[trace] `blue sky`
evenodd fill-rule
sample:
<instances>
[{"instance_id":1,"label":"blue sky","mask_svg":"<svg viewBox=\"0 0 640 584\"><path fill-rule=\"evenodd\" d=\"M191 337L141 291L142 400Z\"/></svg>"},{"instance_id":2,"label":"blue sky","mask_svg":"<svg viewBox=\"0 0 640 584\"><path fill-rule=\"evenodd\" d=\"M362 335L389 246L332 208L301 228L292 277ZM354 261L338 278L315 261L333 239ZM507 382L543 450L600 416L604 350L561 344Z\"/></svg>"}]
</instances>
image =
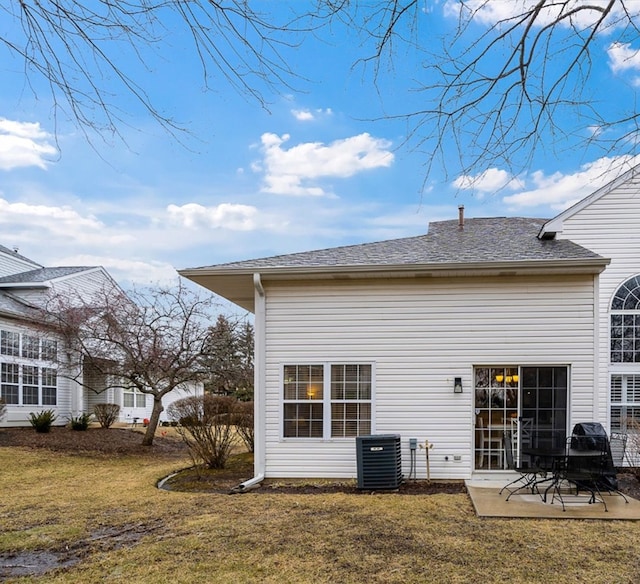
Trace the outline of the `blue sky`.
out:
<instances>
[{"instance_id":1,"label":"blue sky","mask_svg":"<svg viewBox=\"0 0 640 584\"><path fill-rule=\"evenodd\" d=\"M45 84L32 76L28 85L19 62L0 50L0 242L45 265L103 265L119 282L148 284L173 278L177 269L426 233L428 222L456 218L458 205L464 204L466 217L513 216L551 217L614 177L608 170L616 160L595 149L574 148L557 136L544 136L544 141L555 146L537 154L526 169L513 176L508 168L489 166L468 177L458 173L453 163L446 173L436 165L425 180L425 157L407 137L407 123L382 117L420 107L420 95L410 91L424 55L401 51L393 69L381 69L376 92L370 70L352 66L365 49L350 29L337 26L328 34L302 37L300 46L286 55L290 66L301 76L288 88L269 94L268 109L234 91L223 79L214 79L205 89L197 61L179 34L169 38L161 53L147 56L148 71L140 70L140 78L155 104L190 130L175 140L114 84L113 102L123 113L122 138L93 135L90 144L71 118L55 108ZM596 99L604 98L600 108L632 106L640 77L639 41L613 44L613 36L599 39L600 58L593 60L593 86L583 89ZM417 35L445 33L454 26L449 2L425 2ZM488 5L494 12L478 12L476 26L483 27L518 3L494 2ZM577 132L594 131L568 117L559 121ZM267 10L282 10L286 3L266 3ZM10 18L2 13L0 23Z\"/></svg>"}]
</instances>

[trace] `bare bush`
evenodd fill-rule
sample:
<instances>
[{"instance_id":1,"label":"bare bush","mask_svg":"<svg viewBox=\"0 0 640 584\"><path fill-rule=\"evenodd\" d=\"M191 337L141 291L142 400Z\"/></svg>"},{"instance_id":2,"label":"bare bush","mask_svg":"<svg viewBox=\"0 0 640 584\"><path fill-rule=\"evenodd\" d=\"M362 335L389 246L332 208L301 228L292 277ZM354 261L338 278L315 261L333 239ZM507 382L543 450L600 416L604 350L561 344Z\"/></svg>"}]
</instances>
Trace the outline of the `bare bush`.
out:
<instances>
[{"instance_id":1,"label":"bare bush","mask_svg":"<svg viewBox=\"0 0 640 584\"><path fill-rule=\"evenodd\" d=\"M118 404L110 403L100 403L95 405L94 410L94 414L97 420L100 424L102 428L109 428L117 421L120 411L120 407Z\"/></svg>"},{"instance_id":2,"label":"bare bush","mask_svg":"<svg viewBox=\"0 0 640 584\"><path fill-rule=\"evenodd\" d=\"M640 480L640 422L632 417L628 417L623 420L623 427L626 428L627 439L626 444L625 455L626 461L630 468L627 470L630 472Z\"/></svg>"},{"instance_id":3,"label":"bare bush","mask_svg":"<svg viewBox=\"0 0 640 584\"><path fill-rule=\"evenodd\" d=\"M238 405L238 401L234 398L226 396L216 396L209 394L189 397L171 403L168 408L168 414L171 419L179 423L177 431L189 449L191 456L195 463L202 463L208 468L224 468L233 446L235 433L235 418Z\"/></svg>"},{"instance_id":4,"label":"bare bush","mask_svg":"<svg viewBox=\"0 0 640 584\"><path fill-rule=\"evenodd\" d=\"M238 402L237 405L235 417L235 422L236 430L247 448L249 452L254 452L254 402Z\"/></svg>"}]
</instances>

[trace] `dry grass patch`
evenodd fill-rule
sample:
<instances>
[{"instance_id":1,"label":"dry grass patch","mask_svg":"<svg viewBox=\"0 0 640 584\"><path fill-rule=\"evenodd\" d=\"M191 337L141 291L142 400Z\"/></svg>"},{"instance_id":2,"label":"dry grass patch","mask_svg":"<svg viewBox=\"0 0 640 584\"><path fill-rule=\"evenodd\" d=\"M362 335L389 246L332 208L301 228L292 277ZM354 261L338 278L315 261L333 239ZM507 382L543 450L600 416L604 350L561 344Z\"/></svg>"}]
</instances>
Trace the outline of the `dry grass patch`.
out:
<instances>
[{"instance_id":1,"label":"dry grass patch","mask_svg":"<svg viewBox=\"0 0 640 584\"><path fill-rule=\"evenodd\" d=\"M622 584L640 582L640 527L637 523L594 521L477 519L466 494L414 495L293 494L259 490L240 495L166 492L154 488L157 480L180 466L181 461L148 456L90 457L11 447L0 449L0 491L3 495L0 511L0 557L6 564L16 552L47 553L69 560L61 569L10 581L65 583L100 581L130 583L318 583L454 583L485 582Z\"/></svg>"}]
</instances>

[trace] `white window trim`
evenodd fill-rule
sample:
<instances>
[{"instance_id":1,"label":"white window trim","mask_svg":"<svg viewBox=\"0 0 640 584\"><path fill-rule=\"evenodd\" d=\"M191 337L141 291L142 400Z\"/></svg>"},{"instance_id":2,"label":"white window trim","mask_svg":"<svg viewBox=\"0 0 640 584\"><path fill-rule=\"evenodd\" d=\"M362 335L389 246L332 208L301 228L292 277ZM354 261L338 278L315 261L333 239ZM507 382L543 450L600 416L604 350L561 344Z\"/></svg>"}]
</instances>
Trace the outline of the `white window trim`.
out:
<instances>
[{"instance_id":1,"label":"white window trim","mask_svg":"<svg viewBox=\"0 0 640 584\"><path fill-rule=\"evenodd\" d=\"M19 369L18 394L18 403L7 404L8 407L17 408L26 408L43 407L54 409L59 408L60 394L60 388L57 362L47 360L42 358L42 344L45 339L31 330L16 330L4 327L0 331L18 335L18 355L0 354L0 362L8 364L17 365ZM24 386L23 375L23 366L36 367L38 374L38 404L23 404L23 390ZM26 357L23 356L24 336L34 337L38 339L38 358ZM56 404L43 404L43 388L55 388ZM44 384L43 369L50 369L56 371L56 386ZM34 387L30 384L27 385Z\"/></svg>"},{"instance_id":2,"label":"white window trim","mask_svg":"<svg viewBox=\"0 0 640 584\"><path fill-rule=\"evenodd\" d=\"M133 387L122 388L122 408L129 410L145 410L147 407L147 394L143 392L137 388ZM133 406L124 406L125 394L131 395L133 399ZM144 406L137 406L139 396L144 396Z\"/></svg>"},{"instance_id":3,"label":"white window trim","mask_svg":"<svg viewBox=\"0 0 640 584\"><path fill-rule=\"evenodd\" d=\"M369 401L371 408L371 434L375 434L375 415L376 409L375 405L376 391L376 365L375 361L359 360L335 360L329 361L294 360L285 362L280 365L278 390L279 396L279 433L280 441L310 442L314 443L323 442L346 442L355 440L355 436L345 437L331 437L331 365L371 365L371 399L358 401ZM323 437L284 437L284 403L306 403L302 400L285 400L283 395L284 379L284 366L323 366L323 372L323 426ZM344 400L336 400L340 403Z\"/></svg>"}]
</instances>

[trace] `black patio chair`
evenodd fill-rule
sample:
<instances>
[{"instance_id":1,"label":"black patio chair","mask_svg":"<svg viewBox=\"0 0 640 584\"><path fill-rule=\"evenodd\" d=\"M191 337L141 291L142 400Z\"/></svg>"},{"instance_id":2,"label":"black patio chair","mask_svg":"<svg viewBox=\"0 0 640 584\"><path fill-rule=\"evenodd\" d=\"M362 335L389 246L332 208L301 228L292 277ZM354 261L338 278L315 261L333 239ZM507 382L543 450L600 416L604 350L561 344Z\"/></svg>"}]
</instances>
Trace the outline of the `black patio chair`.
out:
<instances>
[{"instance_id":1,"label":"black patio chair","mask_svg":"<svg viewBox=\"0 0 640 584\"><path fill-rule=\"evenodd\" d=\"M501 488L499 494L506 490L509 494L506 499L507 502L512 495L520 491L526 490L530 490L532 494L536 492L536 487L540 477L547 475L545 470L534 465L525 466L517 465L514 458L513 451L511 432L505 431L503 434L503 442L507 469L517 472L520 476Z\"/></svg>"},{"instance_id":2,"label":"black patio chair","mask_svg":"<svg viewBox=\"0 0 640 584\"><path fill-rule=\"evenodd\" d=\"M610 494L615 494L619 495L628 503L627 497L619 490L616 472L623 467L626 454L627 435L622 433L612 432L609 437L609 448L610 458L608 471L600 482L599 486L601 491L604 491Z\"/></svg>"},{"instance_id":3,"label":"black patio chair","mask_svg":"<svg viewBox=\"0 0 640 584\"><path fill-rule=\"evenodd\" d=\"M611 432L609 439L613 465L617 470L623 467L626 454L627 434L616 432Z\"/></svg>"}]
</instances>

